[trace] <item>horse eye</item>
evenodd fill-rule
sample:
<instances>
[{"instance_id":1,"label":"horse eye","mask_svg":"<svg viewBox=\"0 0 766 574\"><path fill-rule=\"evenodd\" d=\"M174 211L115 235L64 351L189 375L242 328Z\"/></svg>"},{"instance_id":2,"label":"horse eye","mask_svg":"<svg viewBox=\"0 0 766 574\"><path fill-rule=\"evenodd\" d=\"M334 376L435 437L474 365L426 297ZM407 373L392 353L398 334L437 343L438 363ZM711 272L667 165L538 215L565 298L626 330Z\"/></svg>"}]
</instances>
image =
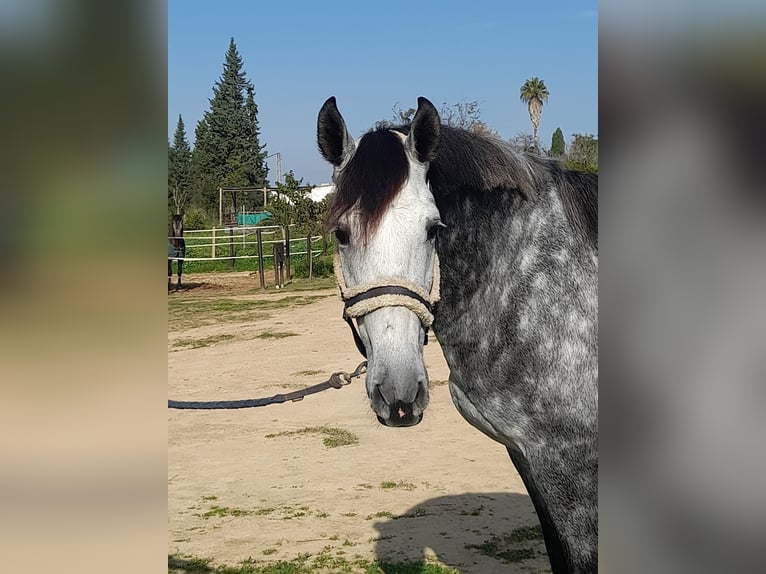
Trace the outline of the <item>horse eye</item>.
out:
<instances>
[{"instance_id":1,"label":"horse eye","mask_svg":"<svg viewBox=\"0 0 766 574\"><path fill-rule=\"evenodd\" d=\"M437 220L429 224L427 228L427 240L432 241L436 236L439 229L440 228L446 227L441 221Z\"/></svg>"},{"instance_id":2,"label":"horse eye","mask_svg":"<svg viewBox=\"0 0 766 574\"><path fill-rule=\"evenodd\" d=\"M338 242L342 245L348 245L348 234L346 230L342 228L338 228L334 230L334 234Z\"/></svg>"}]
</instances>

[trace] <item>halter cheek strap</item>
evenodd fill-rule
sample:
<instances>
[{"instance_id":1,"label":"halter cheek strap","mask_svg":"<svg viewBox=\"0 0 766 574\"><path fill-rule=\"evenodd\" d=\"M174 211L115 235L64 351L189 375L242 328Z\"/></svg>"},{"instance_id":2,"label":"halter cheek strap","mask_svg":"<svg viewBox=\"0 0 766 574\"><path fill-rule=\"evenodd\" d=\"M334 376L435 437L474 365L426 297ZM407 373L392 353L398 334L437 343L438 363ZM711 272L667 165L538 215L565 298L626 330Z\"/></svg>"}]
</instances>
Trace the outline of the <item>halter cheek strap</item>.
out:
<instances>
[{"instance_id":1,"label":"halter cheek strap","mask_svg":"<svg viewBox=\"0 0 766 574\"><path fill-rule=\"evenodd\" d=\"M350 288L346 286L339 254L336 249L334 256L334 268L341 298L345 302L343 317L351 329L357 348L366 359L366 350L352 319L364 316L383 307L399 306L407 308L418 316L425 331L425 345L428 341L428 332L433 320L433 304L439 300L439 287L440 281L438 255L434 255L434 271L431 292L427 293L419 286L404 278L398 277L383 278L374 283L366 283Z\"/></svg>"}]
</instances>

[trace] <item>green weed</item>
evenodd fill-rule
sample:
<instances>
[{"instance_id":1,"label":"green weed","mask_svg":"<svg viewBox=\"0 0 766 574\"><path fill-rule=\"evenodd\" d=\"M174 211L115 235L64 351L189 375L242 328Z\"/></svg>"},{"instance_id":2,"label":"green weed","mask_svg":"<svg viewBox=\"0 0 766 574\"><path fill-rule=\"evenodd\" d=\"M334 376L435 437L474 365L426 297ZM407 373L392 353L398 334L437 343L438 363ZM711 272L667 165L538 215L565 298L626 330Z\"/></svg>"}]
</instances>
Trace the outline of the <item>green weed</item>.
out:
<instances>
[{"instance_id":1,"label":"green weed","mask_svg":"<svg viewBox=\"0 0 766 574\"><path fill-rule=\"evenodd\" d=\"M323 443L326 447L331 448L356 444L358 443L358 437L349 431L340 428L323 426L321 427L307 427L292 431L283 431L279 433L271 434L266 435L266 438L274 438L286 436L298 436L308 434L319 434L324 435L323 439Z\"/></svg>"}]
</instances>

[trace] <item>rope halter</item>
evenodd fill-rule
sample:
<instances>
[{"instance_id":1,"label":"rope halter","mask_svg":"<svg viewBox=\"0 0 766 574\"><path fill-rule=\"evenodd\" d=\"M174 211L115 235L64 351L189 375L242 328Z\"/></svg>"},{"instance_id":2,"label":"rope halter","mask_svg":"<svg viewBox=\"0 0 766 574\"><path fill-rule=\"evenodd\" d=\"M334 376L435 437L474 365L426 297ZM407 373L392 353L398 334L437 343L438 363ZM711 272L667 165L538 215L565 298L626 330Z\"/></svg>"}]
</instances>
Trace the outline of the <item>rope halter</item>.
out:
<instances>
[{"instance_id":1,"label":"rope halter","mask_svg":"<svg viewBox=\"0 0 766 574\"><path fill-rule=\"evenodd\" d=\"M366 350L352 319L361 317L382 308L397 306L407 308L418 317L425 331L425 340L424 344L428 344L428 331L433 322L433 306L439 299L440 276L438 255L434 253L434 262L433 279L430 293L426 293L423 288L403 277L388 277L382 278L373 283L365 283L349 288L345 282L340 256L337 247L334 252L334 272L344 306L343 318L351 328L357 348L363 356L367 358Z\"/></svg>"}]
</instances>

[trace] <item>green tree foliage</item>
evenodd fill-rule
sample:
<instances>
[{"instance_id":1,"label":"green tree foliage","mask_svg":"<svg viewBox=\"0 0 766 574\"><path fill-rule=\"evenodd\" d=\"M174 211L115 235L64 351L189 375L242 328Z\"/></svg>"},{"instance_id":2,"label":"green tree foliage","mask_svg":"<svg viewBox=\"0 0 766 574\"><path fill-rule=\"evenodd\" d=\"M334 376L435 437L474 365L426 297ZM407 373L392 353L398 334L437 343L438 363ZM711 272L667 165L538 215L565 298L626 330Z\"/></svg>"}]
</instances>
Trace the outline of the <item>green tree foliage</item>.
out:
<instances>
[{"instance_id":1,"label":"green tree foliage","mask_svg":"<svg viewBox=\"0 0 766 574\"><path fill-rule=\"evenodd\" d=\"M226 54L222 75L213 88L213 96L210 100L210 107L198 123L195 133L196 139L193 157L194 173L200 189L202 200L206 207L213 207L217 200L217 188L222 187L256 187L266 185L268 170L265 160L267 153L259 140L260 131L257 118L258 110L254 97L254 86L246 78L243 68L243 62L232 37ZM237 205L236 194L232 194L232 201Z\"/></svg>"},{"instance_id":2,"label":"green tree foliage","mask_svg":"<svg viewBox=\"0 0 766 574\"><path fill-rule=\"evenodd\" d=\"M168 206L175 213L183 213L191 197L192 185L192 152L188 142L182 115L179 116L173 142L168 147Z\"/></svg>"},{"instance_id":3,"label":"green tree foliage","mask_svg":"<svg viewBox=\"0 0 766 574\"><path fill-rule=\"evenodd\" d=\"M533 136L536 148L539 152L540 148L539 144L538 131L539 124L544 104L547 102L549 95L548 89L543 81L536 77L532 77L523 84L520 89L520 97L521 101L527 104L531 122L533 126Z\"/></svg>"},{"instance_id":4,"label":"green tree foliage","mask_svg":"<svg viewBox=\"0 0 766 574\"><path fill-rule=\"evenodd\" d=\"M267 209L273 214L272 221L277 225L284 226L291 225L295 226L293 233L303 235L303 234L320 232L327 205L327 198L321 202L314 202L309 194L313 186L303 184L303 179L297 180L291 170L285 174L285 183L277 182L277 197L270 202Z\"/></svg>"},{"instance_id":5,"label":"green tree foliage","mask_svg":"<svg viewBox=\"0 0 766 574\"><path fill-rule=\"evenodd\" d=\"M559 126L553 133L552 138L550 153L551 157L560 157L564 155L565 151L565 142L562 130Z\"/></svg>"},{"instance_id":6,"label":"green tree foliage","mask_svg":"<svg viewBox=\"0 0 766 574\"><path fill-rule=\"evenodd\" d=\"M565 164L568 168L595 173L598 173L598 138L591 134L574 134L567 157Z\"/></svg>"},{"instance_id":7,"label":"green tree foliage","mask_svg":"<svg viewBox=\"0 0 766 574\"><path fill-rule=\"evenodd\" d=\"M250 183L249 185L258 186L266 185L268 182L266 178L268 173L268 168L265 162L267 155L265 147L260 145L260 130L258 120L258 108L254 98L254 86L249 82L246 88L247 94L245 105L245 110L247 118L245 135L246 137L246 144L245 155L247 168L245 176Z\"/></svg>"}]
</instances>

